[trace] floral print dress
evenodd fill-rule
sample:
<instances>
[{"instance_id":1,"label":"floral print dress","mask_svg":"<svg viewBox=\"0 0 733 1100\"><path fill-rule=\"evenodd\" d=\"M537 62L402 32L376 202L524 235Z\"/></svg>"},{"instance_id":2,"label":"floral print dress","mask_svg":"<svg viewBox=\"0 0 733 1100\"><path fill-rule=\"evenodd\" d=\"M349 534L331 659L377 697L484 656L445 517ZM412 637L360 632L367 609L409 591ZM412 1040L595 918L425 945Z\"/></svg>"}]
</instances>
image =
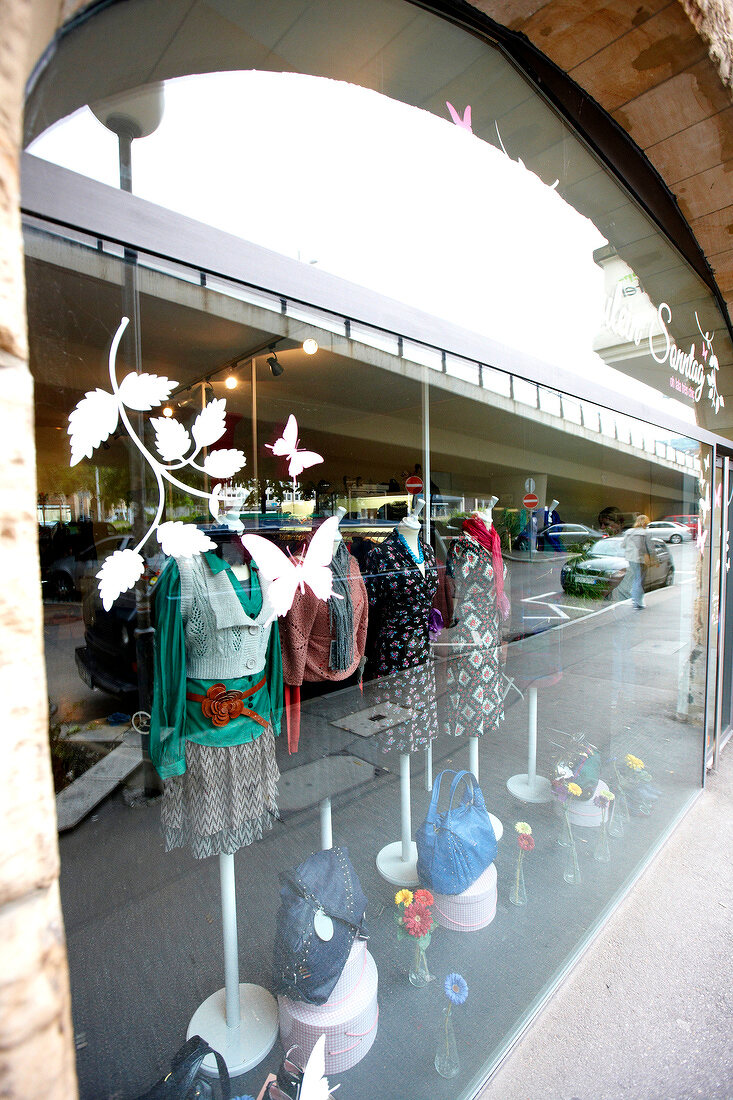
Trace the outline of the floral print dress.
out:
<instances>
[{"instance_id":1,"label":"floral print dress","mask_svg":"<svg viewBox=\"0 0 733 1100\"><path fill-rule=\"evenodd\" d=\"M450 735L478 736L495 730L503 717L504 679L501 663L501 614L497 604L492 554L468 534L453 541L448 562L448 571L454 577L455 593L454 612L457 622L450 639L452 650L447 663L447 693L442 720L444 731Z\"/></svg>"},{"instance_id":2,"label":"floral print dress","mask_svg":"<svg viewBox=\"0 0 733 1100\"><path fill-rule=\"evenodd\" d=\"M403 540L394 530L382 543L371 550L367 559L365 579L369 600L369 630L367 642L367 676L378 679L374 697L376 703L391 703L410 713L408 717L379 734L383 751L413 752L425 748L438 734L434 665L430 653L429 619L438 583L438 572L432 548L419 537L419 545L424 556L425 576Z\"/></svg>"}]
</instances>

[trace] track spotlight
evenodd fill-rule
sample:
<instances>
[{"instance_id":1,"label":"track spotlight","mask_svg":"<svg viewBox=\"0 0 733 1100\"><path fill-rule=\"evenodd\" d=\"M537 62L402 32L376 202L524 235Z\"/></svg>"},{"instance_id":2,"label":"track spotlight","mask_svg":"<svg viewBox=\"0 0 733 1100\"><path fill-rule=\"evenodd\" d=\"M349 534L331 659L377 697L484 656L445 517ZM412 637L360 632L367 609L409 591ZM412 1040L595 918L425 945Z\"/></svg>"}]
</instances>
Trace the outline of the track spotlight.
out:
<instances>
[{"instance_id":1,"label":"track spotlight","mask_svg":"<svg viewBox=\"0 0 733 1100\"><path fill-rule=\"evenodd\" d=\"M278 361L276 353L273 351L272 356L268 357L266 361L274 378L278 377L283 374L284 370L283 366Z\"/></svg>"},{"instance_id":2,"label":"track spotlight","mask_svg":"<svg viewBox=\"0 0 733 1100\"><path fill-rule=\"evenodd\" d=\"M225 387L230 390L237 388L238 382L236 375L230 374L225 378L224 383Z\"/></svg>"},{"instance_id":3,"label":"track spotlight","mask_svg":"<svg viewBox=\"0 0 733 1100\"><path fill-rule=\"evenodd\" d=\"M313 338L308 338L302 343L303 351L308 355L314 355L318 351L319 347L317 341Z\"/></svg>"}]
</instances>

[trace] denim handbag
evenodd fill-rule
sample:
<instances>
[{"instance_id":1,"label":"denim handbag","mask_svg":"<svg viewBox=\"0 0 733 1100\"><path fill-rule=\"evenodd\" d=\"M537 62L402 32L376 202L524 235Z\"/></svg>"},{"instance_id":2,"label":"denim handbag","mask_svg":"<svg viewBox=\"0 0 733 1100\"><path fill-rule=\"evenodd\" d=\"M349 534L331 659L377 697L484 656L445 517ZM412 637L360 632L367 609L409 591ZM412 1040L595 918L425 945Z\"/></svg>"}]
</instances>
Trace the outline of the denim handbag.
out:
<instances>
[{"instance_id":1,"label":"denim handbag","mask_svg":"<svg viewBox=\"0 0 733 1100\"><path fill-rule=\"evenodd\" d=\"M286 995L294 1000L320 1005L327 1001L342 973L355 937L367 938L364 917L367 901L345 847L319 851L310 856L292 872L281 874L280 906L278 911L273 959L273 988L276 993Z\"/></svg>"},{"instance_id":2,"label":"denim handbag","mask_svg":"<svg viewBox=\"0 0 733 1100\"><path fill-rule=\"evenodd\" d=\"M461 893L476 881L495 859L497 852L497 841L481 790L474 775L467 771L456 772L449 769L442 772L435 778L431 802L424 822L416 832L418 880L429 889L439 894L452 895ZM449 809L443 813L438 813L441 780L450 774L454 777L451 783ZM460 802L455 804L456 793L462 783L464 787Z\"/></svg>"}]
</instances>

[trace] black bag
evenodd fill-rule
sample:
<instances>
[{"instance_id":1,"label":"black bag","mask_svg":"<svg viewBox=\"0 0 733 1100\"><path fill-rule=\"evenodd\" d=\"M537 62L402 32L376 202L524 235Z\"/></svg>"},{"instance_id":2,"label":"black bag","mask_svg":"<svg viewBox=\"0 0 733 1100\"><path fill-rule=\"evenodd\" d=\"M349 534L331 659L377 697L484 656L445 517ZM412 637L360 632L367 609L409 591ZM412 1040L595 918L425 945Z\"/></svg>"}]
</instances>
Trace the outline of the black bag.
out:
<instances>
[{"instance_id":1,"label":"black bag","mask_svg":"<svg viewBox=\"0 0 733 1100\"><path fill-rule=\"evenodd\" d=\"M320 1005L327 1001L342 973L355 937L367 938L364 917L367 901L345 847L319 851L310 856L292 872L281 874L281 903L278 911L273 961L273 988L276 993L284 994L294 1000Z\"/></svg>"},{"instance_id":2,"label":"black bag","mask_svg":"<svg viewBox=\"0 0 733 1100\"><path fill-rule=\"evenodd\" d=\"M138 1100L211 1100L215 1095L212 1079L201 1072L201 1063L210 1054L214 1055L219 1076L220 1100L230 1100L231 1095L229 1074L224 1060L220 1053L214 1050L199 1036L195 1035L190 1038L173 1057L169 1073L138 1098Z\"/></svg>"}]
</instances>

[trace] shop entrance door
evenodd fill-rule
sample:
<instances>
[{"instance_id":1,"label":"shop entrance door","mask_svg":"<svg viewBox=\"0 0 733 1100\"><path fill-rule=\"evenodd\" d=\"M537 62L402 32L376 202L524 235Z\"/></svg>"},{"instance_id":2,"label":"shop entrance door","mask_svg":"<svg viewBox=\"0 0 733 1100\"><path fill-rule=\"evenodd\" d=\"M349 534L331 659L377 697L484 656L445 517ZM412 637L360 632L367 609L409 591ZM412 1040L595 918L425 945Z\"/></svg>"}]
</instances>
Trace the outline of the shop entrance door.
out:
<instances>
[{"instance_id":1,"label":"shop entrance door","mask_svg":"<svg viewBox=\"0 0 733 1100\"><path fill-rule=\"evenodd\" d=\"M707 766L713 768L717 767L720 748L727 742L733 730L733 575L731 571L731 540L733 529L733 456L718 451L713 489L714 517L717 522L714 527L714 536L720 532L714 543L718 566L713 560L713 599L718 601L717 630L717 650L714 719L712 730L712 738L708 737L707 754ZM711 620L711 627L715 621L714 615Z\"/></svg>"}]
</instances>

